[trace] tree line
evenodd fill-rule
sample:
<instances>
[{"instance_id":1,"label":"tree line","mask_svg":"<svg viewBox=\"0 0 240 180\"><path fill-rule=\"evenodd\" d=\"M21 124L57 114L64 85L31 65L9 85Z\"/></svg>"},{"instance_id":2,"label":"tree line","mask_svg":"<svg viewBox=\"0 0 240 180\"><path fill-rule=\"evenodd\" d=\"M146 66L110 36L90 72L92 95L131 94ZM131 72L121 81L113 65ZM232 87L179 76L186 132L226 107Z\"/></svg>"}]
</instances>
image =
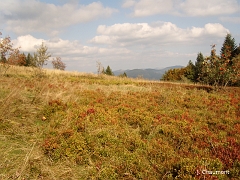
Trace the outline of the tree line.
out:
<instances>
[{"instance_id":1,"label":"tree line","mask_svg":"<svg viewBox=\"0 0 240 180\"><path fill-rule=\"evenodd\" d=\"M236 45L235 40L231 35L232 34L227 34L224 41L219 55L217 55L216 50L216 45L211 45L211 51L210 56L204 57L202 53L198 53L195 64L190 60L187 66L183 68L179 69L171 69L166 72L163 76L161 80L168 81L178 81L187 80L191 82L205 84L214 86L218 87L235 86L240 86L240 45L238 46Z\"/></svg>"},{"instance_id":2,"label":"tree line","mask_svg":"<svg viewBox=\"0 0 240 180\"><path fill-rule=\"evenodd\" d=\"M8 37L2 38L0 40L0 74L5 74L8 69L9 69L11 65L20 66L24 66L33 67L40 71L41 72L43 68L44 65L47 65L48 60L50 59L51 55L48 51L48 47L42 42L42 44L35 50L37 51L33 53L33 55L29 53L26 55L25 54L20 52L20 47L18 48L14 48L10 38L8 35ZM65 70L66 66L67 65L62 62L61 57L57 57L52 59L52 64L54 69ZM0 31L0 38L2 34Z\"/></svg>"}]
</instances>

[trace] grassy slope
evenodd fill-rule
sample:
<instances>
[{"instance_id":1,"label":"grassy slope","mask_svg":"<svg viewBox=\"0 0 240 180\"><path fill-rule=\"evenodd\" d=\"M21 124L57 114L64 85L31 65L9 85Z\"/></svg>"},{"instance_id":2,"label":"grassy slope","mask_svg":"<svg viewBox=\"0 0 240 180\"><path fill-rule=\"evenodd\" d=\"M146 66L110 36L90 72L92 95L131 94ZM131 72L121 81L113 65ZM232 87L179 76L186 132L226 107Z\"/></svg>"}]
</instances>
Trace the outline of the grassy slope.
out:
<instances>
[{"instance_id":1,"label":"grassy slope","mask_svg":"<svg viewBox=\"0 0 240 180\"><path fill-rule=\"evenodd\" d=\"M177 177L181 179L231 179L237 179L240 175L240 157L239 153L240 145L240 88L230 88L222 92L207 91L190 85L173 84L102 76L98 77L93 75L52 71L48 71L45 78L33 78L29 68L10 68L7 76L0 76L0 179L119 179L172 179ZM230 175L197 176L196 171L204 169L213 170L230 170Z\"/></svg>"}]
</instances>

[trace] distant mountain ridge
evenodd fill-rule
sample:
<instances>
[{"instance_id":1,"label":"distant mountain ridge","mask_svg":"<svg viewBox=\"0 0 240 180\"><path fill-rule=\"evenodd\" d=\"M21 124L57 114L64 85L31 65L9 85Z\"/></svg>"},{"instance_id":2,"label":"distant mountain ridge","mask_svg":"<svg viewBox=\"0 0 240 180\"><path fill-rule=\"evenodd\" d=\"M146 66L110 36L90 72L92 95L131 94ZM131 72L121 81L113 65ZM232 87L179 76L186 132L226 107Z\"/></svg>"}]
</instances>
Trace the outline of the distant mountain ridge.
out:
<instances>
[{"instance_id":1,"label":"distant mountain ridge","mask_svg":"<svg viewBox=\"0 0 240 180\"><path fill-rule=\"evenodd\" d=\"M125 70L119 70L113 71L114 75L118 76L119 75L124 73L124 72L126 73L128 77L134 78L141 77L145 79L154 80L160 80L167 70L168 71L170 69L175 69L182 68L185 66L176 65L178 66L172 66L161 69L153 69L149 68L145 69L141 69Z\"/></svg>"}]
</instances>

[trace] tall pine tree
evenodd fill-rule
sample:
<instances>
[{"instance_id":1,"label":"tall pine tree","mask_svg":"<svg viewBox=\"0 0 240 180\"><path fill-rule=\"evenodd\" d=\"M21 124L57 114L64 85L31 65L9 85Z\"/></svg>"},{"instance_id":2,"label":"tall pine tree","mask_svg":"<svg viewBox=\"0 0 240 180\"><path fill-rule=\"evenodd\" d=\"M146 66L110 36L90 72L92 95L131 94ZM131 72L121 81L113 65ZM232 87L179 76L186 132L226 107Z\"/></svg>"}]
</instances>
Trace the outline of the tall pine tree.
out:
<instances>
[{"instance_id":1,"label":"tall pine tree","mask_svg":"<svg viewBox=\"0 0 240 180\"><path fill-rule=\"evenodd\" d=\"M106 71L105 69L105 74L108 75L114 76L112 75L114 75L110 67L108 65Z\"/></svg>"},{"instance_id":2,"label":"tall pine tree","mask_svg":"<svg viewBox=\"0 0 240 180\"><path fill-rule=\"evenodd\" d=\"M201 75L204 59L203 55L200 51L200 53L198 53L197 58L195 64L195 81L197 82L201 81L200 77L200 73Z\"/></svg>"},{"instance_id":3,"label":"tall pine tree","mask_svg":"<svg viewBox=\"0 0 240 180\"><path fill-rule=\"evenodd\" d=\"M31 54L29 52L26 58L26 61L25 66L31 66L31 63L33 58Z\"/></svg>"},{"instance_id":4,"label":"tall pine tree","mask_svg":"<svg viewBox=\"0 0 240 180\"><path fill-rule=\"evenodd\" d=\"M220 52L221 57L223 58L229 55L226 53L232 52L230 53L234 52L234 51L237 47L237 46L235 42L235 40L236 39L232 38L231 34L227 34L224 41L223 45Z\"/></svg>"},{"instance_id":5,"label":"tall pine tree","mask_svg":"<svg viewBox=\"0 0 240 180\"><path fill-rule=\"evenodd\" d=\"M192 81L193 83L195 80L195 73L196 69L194 64L193 64L191 60L188 62L188 64L185 68L184 76L188 79Z\"/></svg>"}]
</instances>

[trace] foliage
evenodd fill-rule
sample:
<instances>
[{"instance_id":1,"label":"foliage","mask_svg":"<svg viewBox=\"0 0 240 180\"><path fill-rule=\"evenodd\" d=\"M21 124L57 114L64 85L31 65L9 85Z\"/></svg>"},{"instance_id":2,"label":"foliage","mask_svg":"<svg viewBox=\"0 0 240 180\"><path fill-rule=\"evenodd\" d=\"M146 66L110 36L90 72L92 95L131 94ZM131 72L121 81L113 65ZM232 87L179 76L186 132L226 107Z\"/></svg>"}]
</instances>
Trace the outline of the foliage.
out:
<instances>
[{"instance_id":1,"label":"foliage","mask_svg":"<svg viewBox=\"0 0 240 180\"><path fill-rule=\"evenodd\" d=\"M42 69L43 67L43 65L47 65L47 62L48 60L51 56L49 52L47 52L48 50L47 46L42 42L42 43L38 49L37 47L37 51L38 52L34 53L32 65L34 67L38 67L36 68Z\"/></svg>"},{"instance_id":2,"label":"foliage","mask_svg":"<svg viewBox=\"0 0 240 180\"><path fill-rule=\"evenodd\" d=\"M167 71L166 71L161 80L166 81L181 81L183 76L185 75L185 70L187 69L183 68L179 68L181 69L171 69Z\"/></svg>"},{"instance_id":3,"label":"foliage","mask_svg":"<svg viewBox=\"0 0 240 180\"><path fill-rule=\"evenodd\" d=\"M113 76L114 74L109 66L107 66L106 71L105 69L104 74L108 75Z\"/></svg>"},{"instance_id":4,"label":"foliage","mask_svg":"<svg viewBox=\"0 0 240 180\"><path fill-rule=\"evenodd\" d=\"M240 65L239 56L236 52L237 48L234 38L231 37L231 34L227 34L224 41L223 45L221 49L220 56L216 55L215 45L212 45L211 55L209 57L205 58L204 62L202 64L202 70L198 79L204 83L212 85L218 87L225 87L228 85L236 85L238 81L239 82L240 78L240 74L239 65Z\"/></svg>"},{"instance_id":5,"label":"foliage","mask_svg":"<svg viewBox=\"0 0 240 180\"><path fill-rule=\"evenodd\" d=\"M33 57L29 52L26 58L25 59L25 63L26 61L25 66L30 66L34 63L32 63L33 59Z\"/></svg>"},{"instance_id":6,"label":"foliage","mask_svg":"<svg viewBox=\"0 0 240 180\"><path fill-rule=\"evenodd\" d=\"M187 85L162 82L154 82L109 76L102 76L83 74L79 74L63 71L56 71L60 74L50 74L50 69L48 78L37 79L27 74L32 68L16 66L19 75L15 76L13 71L9 69L9 76L0 76L0 179L194 179L237 179L240 175L239 167L240 163L240 157L238 151L240 147L240 88L227 87L227 91L204 91L202 86ZM200 173L204 170L215 171L229 171L229 174L213 174L209 175Z\"/></svg>"},{"instance_id":7,"label":"foliage","mask_svg":"<svg viewBox=\"0 0 240 180\"><path fill-rule=\"evenodd\" d=\"M53 59L52 64L54 69L65 70L66 66L61 60L61 57L56 57L56 59Z\"/></svg>"},{"instance_id":8,"label":"foliage","mask_svg":"<svg viewBox=\"0 0 240 180\"><path fill-rule=\"evenodd\" d=\"M240 43L239 45L232 53L232 58L233 58L239 55L240 53Z\"/></svg>"},{"instance_id":9,"label":"foliage","mask_svg":"<svg viewBox=\"0 0 240 180\"><path fill-rule=\"evenodd\" d=\"M235 43L235 39L231 37L231 34L227 34L224 41L223 45L221 49L220 55L219 57L216 53L215 45L212 45L211 55L205 58L203 57L202 53L198 53L195 65L190 61L186 67L178 70L170 70L166 72L163 76L162 80L169 81L181 81L188 82L189 79L192 82L200 82L204 84L215 86L217 89L221 87L232 86L239 86L240 82L240 63L239 59L240 55L240 45L238 49Z\"/></svg>"},{"instance_id":10,"label":"foliage","mask_svg":"<svg viewBox=\"0 0 240 180\"><path fill-rule=\"evenodd\" d=\"M48 64L47 63L47 62L51 56L46 45L45 46L43 42L42 43L39 48L36 49L38 50L34 53L32 59L30 56L30 60L31 64L30 66L34 69L34 75L39 77L43 77L44 75L43 66Z\"/></svg>"},{"instance_id":11,"label":"foliage","mask_svg":"<svg viewBox=\"0 0 240 180\"><path fill-rule=\"evenodd\" d=\"M232 66L234 73L232 73L236 75L230 83L231 83L231 85L235 86L240 87L240 52L239 54L235 56L232 60L232 61L233 66Z\"/></svg>"},{"instance_id":12,"label":"foliage","mask_svg":"<svg viewBox=\"0 0 240 180\"><path fill-rule=\"evenodd\" d=\"M191 81L194 82L195 80L196 69L194 64L193 64L191 60L190 60L188 64L185 69L184 76L185 77Z\"/></svg>"},{"instance_id":13,"label":"foliage","mask_svg":"<svg viewBox=\"0 0 240 180\"><path fill-rule=\"evenodd\" d=\"M119 77L123 77L123 78L127 77L127 75L125 71L124 73L119 75Z\"/></svg>"},{"instance_id":14,"label":"foliage","mask_svg":"<svg viewBox=\"0 0 240 180\"><path fill-rule=\"evenodd\" d=\"M26 64L26 58L24 54L20 54L19 50L17 49L15 49L11 54L9 58L8 59L8 64L12 65L23 66Z\"/></svg>"},{"instance_id":15,"label":"foliage","mask_svg":"<svg viewBox=\"0 0 240 180\"><path fill-rule=\"evenodd\" d=\"M12 45L10 37L6 37L2 39L1 38L0 49L0 54L1 52L0 56L1 55L0 57L1 63L6 63L7 61L8 55L9 57L14 49L13 48L13 43ZM1 32L0 35L2 35Z\"/></svg>"},{"instance_id":16,"label":"foliage","mask_svg":"<svg viewBox=\"0 0 240 180\"><path fill-rule=\"evenodd\" d=\"M200 82L201 81L200 74L201 74L204 60L203 54L201 52L199 53L198 53L195 64L195 76L194 80L195 78L195 82Z\"/></svg>"},{"instance_id":17,"label":"foliage","mask_svg":"<svg viewBox=\"0 0 240 180\"><path fill-rule=\"evenodd\" d=\"M239 70L240 65L239 56L236 57L231 60L231 51L230 47L226 46L225 49L225 53L220 57L216 55L215 45L213 45L212 48L211 52L211 56L208 57L204 60L203 64L203 68L200 77L204 83L212 85L218 87L224 87L230 84L232 84L238 81L239 81L240 75L240 68Z\"/></svg>"},{"instance_id":18,"label":"foliage","mask_svg":"<svg viewBox=\"0 0 240 180\"><path fill-rule=\"evenodd\" d=\"M13 48L13 43L12 45L11 39L10 37L6 37L2 39L1 38L0 47L0 74L5 74L10 67L10 64L20 64L24 63L22 57L19 52L19 48ZM1 31L0 34L1 35L2 35Z\"/></svg>"},{"instance_id":19,"label":"foliage","mask_svg":"<svg viewBox=\"0 0 240 180\"><path fill-rule=\"evenodd\" d=\"M6 38L2 38L0 44L0 73L5 74L7 71L11 66L11 65L18 66L28 66L35 67L35 74L42 74L43 70L42 72L43 65L46 65L48 60L51 56L48 52L47 53L48 49L43 42L40 47L36 50L38 51L32 56L29 52L27 56L27 58L24 53L20 53L19 48L13 48L13 44L11 41L10 37L4 37ZM2 35L1 33L0 31L0 35Z\"/></svg>"},{"instance_id":20,"label":"foliage","mask_svg":"<svg viewBox=\"0 0 240 180\"><path fill-rule=\"evenodd\" d=\"M229 56L229 52L231 52L230 58L231 60L232 53L237 47L236 42L235 44L235 40L236 39L232 38L231 34L227 34L226 36L220 52L221 57L224 57Z\"/></svg>"}]
</instances>

